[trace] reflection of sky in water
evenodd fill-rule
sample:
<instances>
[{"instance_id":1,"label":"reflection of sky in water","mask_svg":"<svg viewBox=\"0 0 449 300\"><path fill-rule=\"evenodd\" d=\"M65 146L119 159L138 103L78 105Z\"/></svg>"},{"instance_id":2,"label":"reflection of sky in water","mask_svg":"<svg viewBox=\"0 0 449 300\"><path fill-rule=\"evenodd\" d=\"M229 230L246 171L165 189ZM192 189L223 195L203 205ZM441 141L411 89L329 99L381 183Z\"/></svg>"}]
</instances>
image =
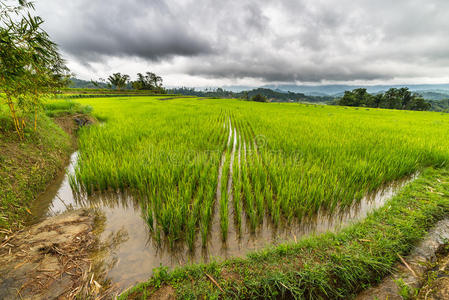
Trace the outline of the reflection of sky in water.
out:
<instances>
[{"instance_id":1,"label":"reflection of sky in water","mask_svg":"<svg viewBox=\"0 0 449 300\"><path fill-rule=\"evenodd\" d=\"M242 227L240 235L234 225L233 211L231 208L227 243L222 243L218 213L213 216L209 240L206 248L201 247L201 235L197 233L196 250L192 253L188 251L184 242L176 246L175 250L171 249L164 243L158 246L150 236L147 224L142 216L140 205L131 195L114 193L85 197L74 197L66 174L62 173L54 185L50 186L46 192L40 196L33 210L34 222L45 217L60 213L72 208L89 207L95 207L100 209L106 218L101 238L102 242L119 233L125 237L119 246L113 248L109 262L114 261L113 265L107 275L121 288L126 288L138 281L146 280L152 274L152 270L161 265L172 267L190 263L207 261L211 258L223 258L235 256L243 256L249 252L273 244L296 239L308 234L334 231L344 226L364 218L370 212L383 205L386 200L394 195L395 191L403 186L415 177L388 186L376 193L364 198L358 203L341 213L329 215L324 212L320 212L315 216L299 223L294 221L289 225L272 226L268 217L265 218L263 224L258 227L255 234L251 234L244 214L242 211ZM73 167L77 159L76 151L71 157L71 164L67 169L67 173L73 173Z\"/></svg>"}]
</instances>

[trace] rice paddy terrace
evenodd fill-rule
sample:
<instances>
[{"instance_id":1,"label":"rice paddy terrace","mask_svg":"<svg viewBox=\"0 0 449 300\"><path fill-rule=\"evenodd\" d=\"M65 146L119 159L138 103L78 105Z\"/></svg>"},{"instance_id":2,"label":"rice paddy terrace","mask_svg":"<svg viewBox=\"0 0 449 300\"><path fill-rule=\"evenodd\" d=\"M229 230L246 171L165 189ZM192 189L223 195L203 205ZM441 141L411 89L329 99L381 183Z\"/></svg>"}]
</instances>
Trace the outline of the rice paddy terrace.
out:
<instances>
[{"instance_id":1,"label":"rice paddy terrace","mask_svg":"<svg viewBox=\"0 0 449 300\"><path fill-rule=\"evenodd\" d=\"M402 186L426 168L447 166L449 155L449 116L445 114L298 104L269 104L226 99L171 98L138 97L79 99L80 104L92 106L97 117L105 122L101 125L82 128L79 133L79 151L73 156L72 169L59 183L64 182L57 195L51 193L38 210L54 209L57 201L62 200L65 206L94 206L103 208L108 218L106 228L110 233L125 228L129 237L117 259L126 261L116 268L117 281L122 281L122 287L147 278L159 264L174 266L191 262L207 261L211 257L243 256L250 251L297 238L309 233L335 230L360 219L381 205ZM131 269L147 269L137 276L123 277ZM151 258L138 256L149 248Z\"/></svg>"}]
</instances>

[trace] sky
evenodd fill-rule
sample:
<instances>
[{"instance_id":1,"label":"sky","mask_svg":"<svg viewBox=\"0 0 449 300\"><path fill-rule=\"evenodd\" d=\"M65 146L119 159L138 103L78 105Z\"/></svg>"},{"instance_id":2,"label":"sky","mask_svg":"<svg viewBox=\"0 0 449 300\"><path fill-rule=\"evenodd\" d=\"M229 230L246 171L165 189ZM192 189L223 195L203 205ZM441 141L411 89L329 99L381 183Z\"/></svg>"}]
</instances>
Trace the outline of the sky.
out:
<instances>
[{"instance_id":1,"label":"sky","mask_svg":"<svg viewBox=\"0 0 449 300\"><path fill-rule=\"evenodd\" d=\"M259 86L270 84L376 84L449 83L449 0L237 0L218 1L214 0L73 0L69 1L53 0L36 0L36 14L45 19L44 28L59 46L68 66L77 77L86 80L104 78L115 72L127 73L133 78L140 72L152 71L163 77L165 86L213 87L234 85Z\"/></svg>"}]
</instances>

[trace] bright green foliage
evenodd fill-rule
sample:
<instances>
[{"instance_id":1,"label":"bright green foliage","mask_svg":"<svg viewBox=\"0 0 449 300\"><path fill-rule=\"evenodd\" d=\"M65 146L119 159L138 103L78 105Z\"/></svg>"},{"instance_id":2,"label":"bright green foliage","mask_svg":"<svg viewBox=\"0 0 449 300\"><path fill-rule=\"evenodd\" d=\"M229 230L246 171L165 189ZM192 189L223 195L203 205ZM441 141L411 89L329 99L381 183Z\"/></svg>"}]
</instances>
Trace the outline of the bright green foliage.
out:
<instances>
[{"instance_id":1,"label":"bright green foliage","mask_svg":"<svg viewBox=\"0 0 449 300\"><path fill-rule=\"evenodd\" d=\"M9 6L10 1L0 1L0 93L0 101L5 103L9 108L11 117L14 122L14 126L20 139L24 139L24 130L28 123L33 119L34 131L37 131L37 119L42 103L42 94L50 93L66 84L66 74L68 70L58 52L57 45L51 41L48 35L41 27L43 20L37 16L32 16L30 11L34 8L33 3L24 0L19 2L19 6Z\"/></svg>"},{"instance_id":2,"label":"bright green foliage","mask_svg":"<svg viewBox=\"0 0 449 300\"><path fill-rule=\"evenodd\" d=\"M337 100L336 104L344 106L356 106L360 107L383 108L405 110L425 111L430 109L432 105L424 100L420 95L411 92L406 88L390 88L387 92L374 95L369 94L365 88L359 88L352 91L345 91L344 96Z\"/></svg>"},{"instance_id":3,"label":"bright green foliage","mask_svg":"<svg viewBox=\"0 0 449 300\"><path fill-rule=\"evenodd\" d=\"M381 185L414 173L428 166L445 166L449 158L449 116L435 113L288 104L268 104L225 99L217 100L175 99L160 102L159 98L143 97L104 99L83 99L78 102L91 105L100 118L108 116L106 125L83 129L80 136L80 159L76 172L79 188L89 193L95 190L117 189L121 190L132 189L137 193L154 233L160 238L161 232L172 242L184 238L192 249L196 234L200 231L202 241L205 246L214 214L219 214L218 220L224 240L229 226L240 225L242 216L248 219L251 230L256 230L267 214L276 225L283 221L297 222L303 217L324 209L330 210L351 205L367 193L378 189ZM222 174L219 186L218 173ZM218 198L217 187L222 193ZM233 157L232 173L230 162Z\"/></svg>"}]
</instances>

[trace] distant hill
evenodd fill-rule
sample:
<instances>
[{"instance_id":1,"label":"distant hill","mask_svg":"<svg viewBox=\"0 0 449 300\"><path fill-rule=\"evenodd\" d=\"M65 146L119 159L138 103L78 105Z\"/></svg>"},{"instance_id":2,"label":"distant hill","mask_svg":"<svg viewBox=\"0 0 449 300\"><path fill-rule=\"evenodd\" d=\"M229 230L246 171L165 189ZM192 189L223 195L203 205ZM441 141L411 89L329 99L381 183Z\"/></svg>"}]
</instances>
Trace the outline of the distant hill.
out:
<instances>
[{"instance_id":1,"label":"distant hill","mask_svg":"<svg viewBox=\"0 0 449 300\"><path fill-rule=\"evenodd\" d=\"M448 92L440 91L416 91L424 98L430 100L442 100L449 99L449 90Z\"/></svg>"},{"instance_id":2,"label":"distant hill","mask_svg":"<svg viewBox=\"0 0 449 300\"><path fill-rule=\"evenodd\" d=\"M109 85L103 82L95 81L88 81L80 79L74 78L70 78L70 83L69 87L74 88L85 88L94 89L100 88L102 89L107 88L110 86Z\"/></svg>"},{"instance_id":3,"label":"distant hill","mask_svg":"<svg viewBox=\"0 0 449 300\"><path fill-rule=\"evenodd\" d=\"M443 112L449 113L449 99L445 99L441 100L431 100L429 101L431 104L432 105L430 110L432 111Z\"/></svg>"},{"instance_id":4,"label":"distant hill","mask_svg":"<svg viewBox=\"0 0 449 300\"><path fill-rule=\"evenodd\" d=\"M264 96L273 102L304 102L325 103L333 99L333 97L327 96L313 96L302 94L304 93L287 92L280 90L274 90L266 88L259 88L245 91L235 92L228 90L220 88L215 89L199 90L192 88L187 88L176 88L168 89L167 92L171 94L191 95L201 97L233 98L249 99L256 95L260 94Z\"/></svg>"},{"instance_id":5,"label":"distant hill","mask_svg":"<svg viewBox=\"0 0 449 300\"><path fill-rule=\"evenodd\" d=\"M348 90L353 90L359 88L366 88L368 92L374 94L386 91L391 88L395 88L408 87L413 92L417 92L428 93L429 99L435 99L433 97L441 97L446 94L449 99L449 84L432 84L410 85L404 84L406 85L376 85L372 86L362 85L316 85L318 86L310 85L265 85L263 88L288 92L289 91L314 96L330 96L335 97L341 95ZM435 95L440 94L442 95Z\"/></svg>"}]
</instances>

